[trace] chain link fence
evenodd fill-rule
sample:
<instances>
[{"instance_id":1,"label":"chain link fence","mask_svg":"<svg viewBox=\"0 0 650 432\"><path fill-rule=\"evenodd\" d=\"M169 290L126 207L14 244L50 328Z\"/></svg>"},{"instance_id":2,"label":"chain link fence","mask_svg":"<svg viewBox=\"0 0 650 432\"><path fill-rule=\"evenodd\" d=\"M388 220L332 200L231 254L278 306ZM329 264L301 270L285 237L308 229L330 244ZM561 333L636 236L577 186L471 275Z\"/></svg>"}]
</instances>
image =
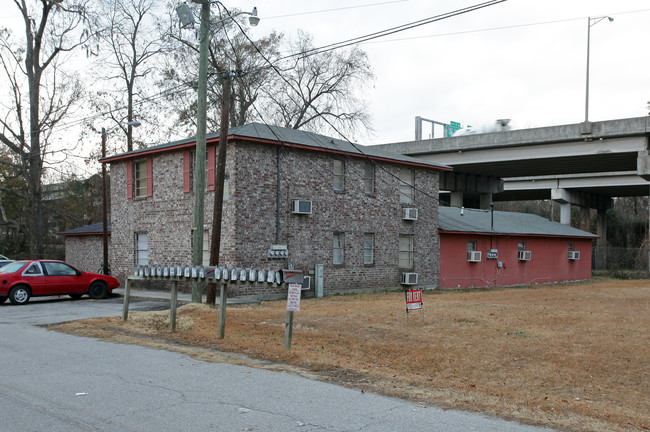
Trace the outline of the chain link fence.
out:
<instances>
[{"instance_id":1,"label":"chain link fence","mask_svg":"<svg viewBox=\"0 0 650 432\"><path fill-rule=\"evenodd\" d=\"M600 251L596 246L593 251L593 259L594 273L613 277L630 279L635 278L650 278L649 264L649 250L647 246L638 248L607 247ZM603 251L605 256L602 258ZM604 261L604 265L600 264Z\"/></svg>"}]
</instances>

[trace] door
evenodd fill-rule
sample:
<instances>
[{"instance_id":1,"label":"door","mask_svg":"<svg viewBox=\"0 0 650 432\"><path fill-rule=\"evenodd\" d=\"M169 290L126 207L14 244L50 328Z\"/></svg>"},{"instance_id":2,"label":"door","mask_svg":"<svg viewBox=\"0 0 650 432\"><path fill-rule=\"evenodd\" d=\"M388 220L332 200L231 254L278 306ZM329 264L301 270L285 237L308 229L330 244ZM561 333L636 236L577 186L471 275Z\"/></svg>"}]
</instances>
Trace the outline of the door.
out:
<instances>
[{"instance_id":1,"label":"door","mask_svg":"<svg viewBox=\"0 0 650 432\"><path fill-rule=\"evenodd\" d=\"M44 261L43 264L45 272L45 283L47 293L52 294L85 292L89 289L85 278L74 268L66 263L53 261Z\"/></svg>"}]
</instances>

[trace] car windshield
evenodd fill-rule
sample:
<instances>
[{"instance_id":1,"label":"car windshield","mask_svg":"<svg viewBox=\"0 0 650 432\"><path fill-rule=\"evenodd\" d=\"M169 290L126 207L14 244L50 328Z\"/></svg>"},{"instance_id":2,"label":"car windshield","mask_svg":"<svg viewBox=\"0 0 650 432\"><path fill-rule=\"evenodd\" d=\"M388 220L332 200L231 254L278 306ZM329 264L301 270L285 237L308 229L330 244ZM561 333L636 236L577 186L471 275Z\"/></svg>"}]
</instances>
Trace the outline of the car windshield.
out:
<instances>
[{"instance_id":1,"label":"car windshield","mask_svg":"<svg viewBox=\"0 0 650 432\"><path fill-rule=\"evenodd\" d=\"M25 265L29 263L29 261L16 261L8 264L0 268L0 273L12 273L16 272L24 267Z\"/></svg>"}]
</instances>

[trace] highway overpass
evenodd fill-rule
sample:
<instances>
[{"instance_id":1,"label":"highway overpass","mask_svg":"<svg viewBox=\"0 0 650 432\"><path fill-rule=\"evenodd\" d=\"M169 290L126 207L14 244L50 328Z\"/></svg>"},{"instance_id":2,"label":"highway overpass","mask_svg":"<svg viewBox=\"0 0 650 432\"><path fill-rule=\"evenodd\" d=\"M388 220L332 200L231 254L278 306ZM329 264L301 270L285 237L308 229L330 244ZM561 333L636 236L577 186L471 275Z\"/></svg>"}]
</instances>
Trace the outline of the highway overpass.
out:
<instances>
[{"instance_id":1,"label":"highway overpass","mask_svg":"<svg viewBox=\"0 0 650 432\"><path fill-rule=\"evenodd\" d=\"M571 224L571 205L580 206L584 215L591 208L598 209L597 228L598 233L596 268L604 268L606 260L606 210L611 207L612 197L645 196L650 195L650 159L649 152L650 116L644 117L537 128L395 143L376 146L381 149L451 166L455 171L441 174L440 183L441 196L448 194L450 205L460 207L488 208L490 202L551 199L560 204L560 223Z\"/></svg>"},{"instance_id":2,"label":"highway overpass","mask_svg":"<svg viewBox=\"0 0 650 432\"><path fill-rule=\"evenodd\" d=\"M611 207L611 197L646 196L650 193L650 163L648 138L650 134L650 116L634 118L556 126L387 144L376 146L384 150L399 153L451 166L455 171L441 176L440 193L450 193L450 205L486 208L490 202L502 201L552 199L561 204L561 222L569 224L571 205L604 210Z\"/></svg>"}]
</instances>

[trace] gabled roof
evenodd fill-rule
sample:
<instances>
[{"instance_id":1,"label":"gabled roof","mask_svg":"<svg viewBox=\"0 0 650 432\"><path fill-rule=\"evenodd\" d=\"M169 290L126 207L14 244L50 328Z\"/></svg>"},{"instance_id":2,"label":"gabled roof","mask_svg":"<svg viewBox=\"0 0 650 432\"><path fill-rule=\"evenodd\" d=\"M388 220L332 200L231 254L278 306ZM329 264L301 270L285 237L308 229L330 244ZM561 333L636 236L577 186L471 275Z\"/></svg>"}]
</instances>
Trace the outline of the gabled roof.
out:
<instances>
[{"instance_id":1,"label":"gabled roof","mask_svg":"<svg viewBox=\"0 0 650 432\"><path fill-rule=\"evenodd\" d=\"M93 224L75 228L59 233L59 235L66 236L72 236L95 235L103 235L103 222ZM107 231L110 235L111 231L111 223L110 219L107 223Z\"/></svg>"},{"instance_id":2,"label":"gabled roof","mask_svg":"<svg viewBox=\"0 0 650 432\"><path fill-rule=\"evenodd\" d=\"M368 157L376 161L385 161L435 169L445 171L452 171L451 167L442 164L438 164L408 156L376 149L372 146L364 146L307 131L293 129L253 122L242 126L229 128L228 140L242 140L273 145L284 145L290 148L297 148L305 150L328 152L363 158ZM153 154L195 147L196 136L185 139L102 158L100 162L107 163ZM206 135L207 144L213 144L218 143L220 135L218 131Z\"/></svg>"},{"instance_id":3,"label":"gabled roof","mask_svg":"<svg viewBox=\"0 0 650 432\"><path fill-rule=\"evenodd\" d=\"M493 234L510 235L552 236L582 238L598 238L598 236L576 228L549 220L545 218L532 214L498 211L494 211L492 216L491 211L453 207L441 207L439 209L439 232L444 233L473 233L485 235Z\"/></svg>"}]
</instances>

